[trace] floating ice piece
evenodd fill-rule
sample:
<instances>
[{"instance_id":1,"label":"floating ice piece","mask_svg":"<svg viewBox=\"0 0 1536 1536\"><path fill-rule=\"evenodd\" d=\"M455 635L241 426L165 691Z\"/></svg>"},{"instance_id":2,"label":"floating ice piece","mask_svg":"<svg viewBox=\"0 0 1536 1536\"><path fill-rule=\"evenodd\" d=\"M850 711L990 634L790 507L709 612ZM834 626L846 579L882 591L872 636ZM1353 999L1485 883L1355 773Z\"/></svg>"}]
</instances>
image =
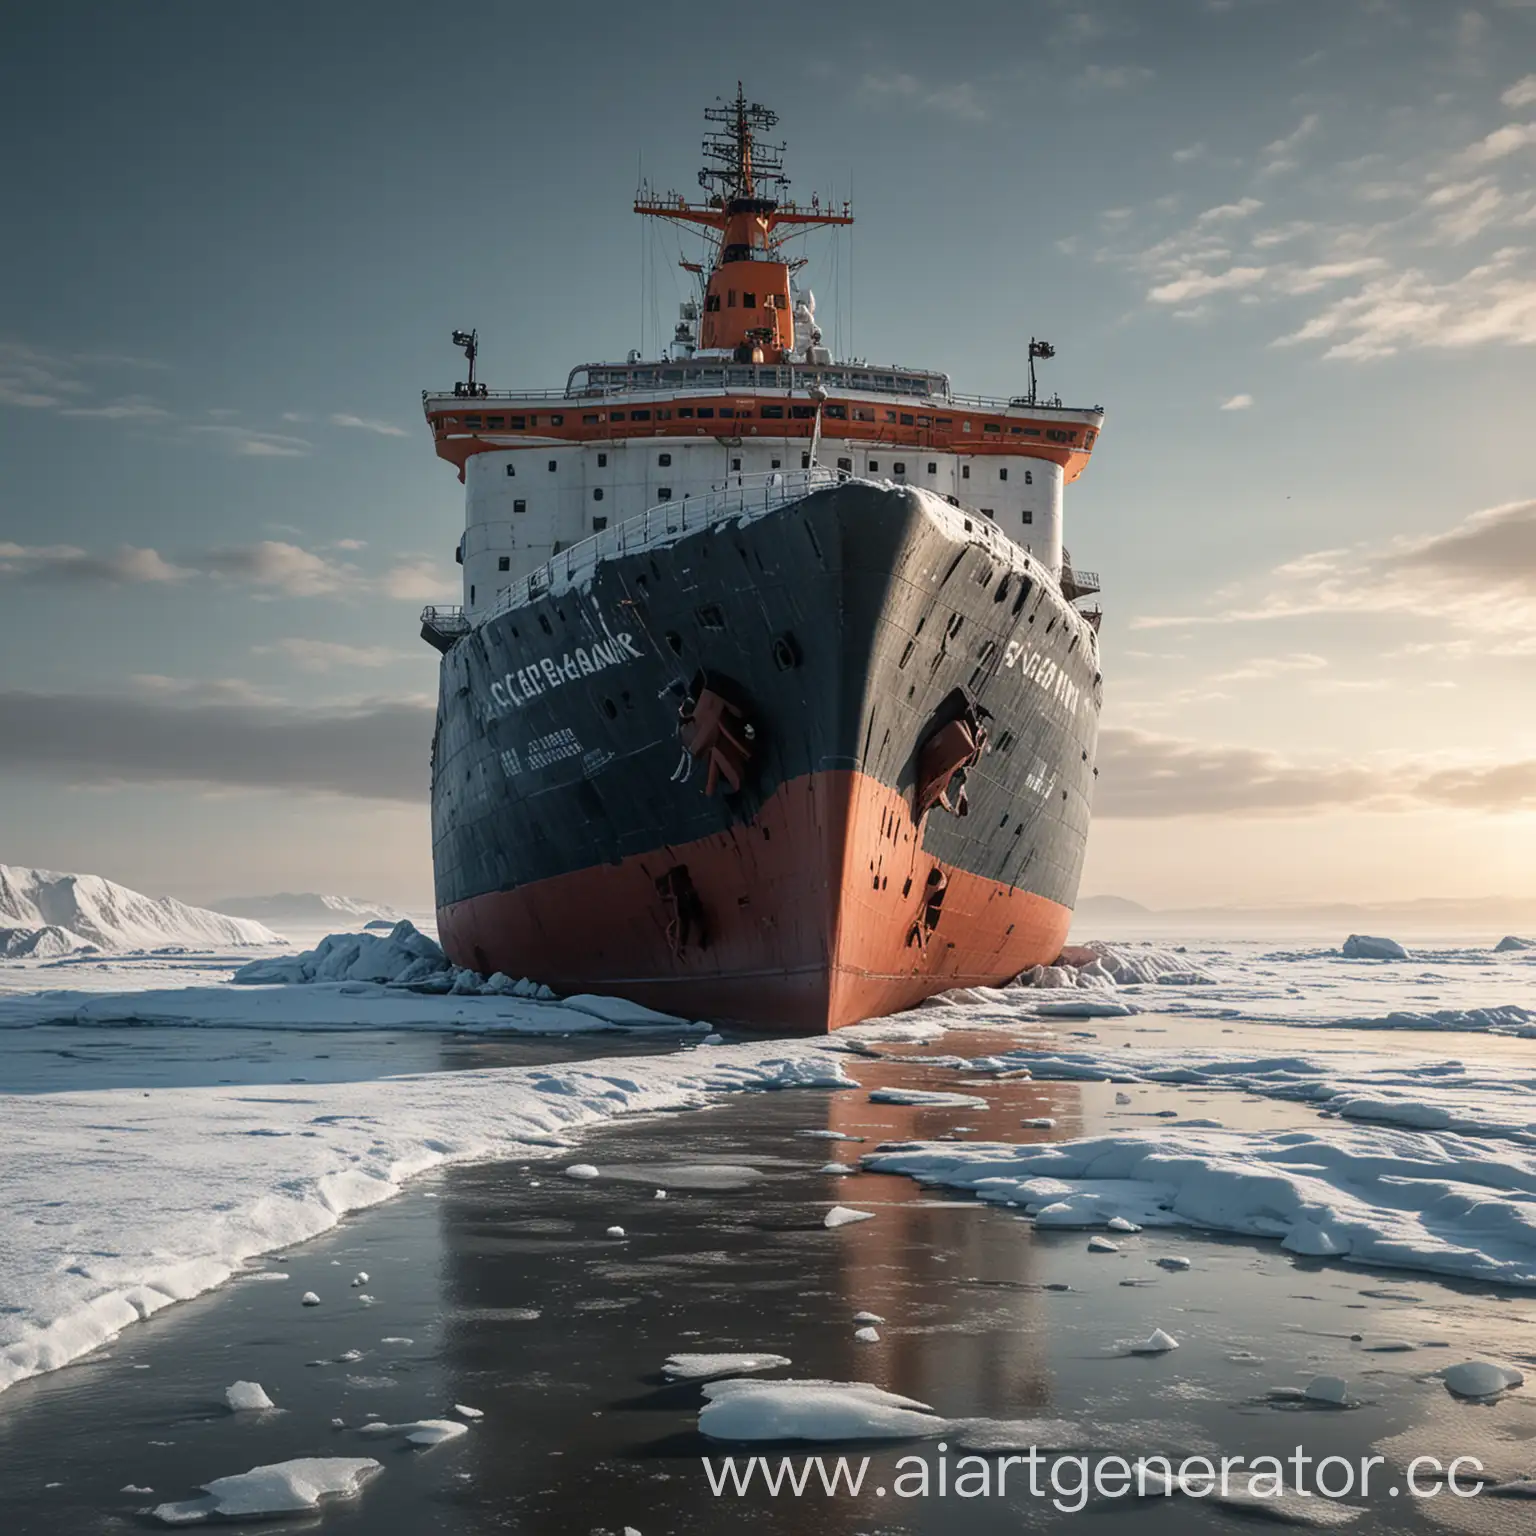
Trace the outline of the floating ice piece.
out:
<instances>
[{"instance_id":1,"label":"floating ice piece","mask_svg":"<svg viewBox=\"0 0 1536 1536\"><path fill-rule=\"evenodd\" d=\"M605 1235L611 1238L622 1238L626 1235L625 1230L622 1226L614 1225L606 1229Z\"/></svg>"},{"instance_id":2,"label":"floating ice piece","mask_svg":"<svg viewBox=\"0 0 1536 1536\"><path fill-rule=\"evenodd\" d=\"M254 1468L246 1473L217 1479L203 1486L206 1498L160 1504L151 1513L166 1525L184 1525L202 1522L214 1517L231 1520L270 1517L318 1509L325 1498L354 1498L368 1478L383 1468L373 1458L302 1458Z\"/></svg>"},{"instance_id":3,"label":"floating ice piece","mask_svg":"<svg viewBox=\"0 0 1536 1536\"><path fill-rule=\"evenodd\" d=\"M860 1171L857 1166L835 1162L829 1162L821 1167L818 1171L822 1174L843 1176L855 1174Z\"/></svg>"},{"instance_id":4,"label":"floating ice piece","mask_svg":"<svg viewBox=\"0 0 1536 1536\"><path fill-rule=\"evenodd\" d=\"M225 1398L230 1409L234 1411L255 1411L273 1409L275 1405L260 1384L247 1381L237 1381L226 1389Z\"/></svg>"},{"instance_id":5,"label":"floating ice piece","mask_svg":"<svg viewBox=\"0 0 1536 1536\"><path fill-rule=\"evenodd\" d=\"M357 1298L358 1303L364 1306L371 1306L376 1304L376 1298L370 1294L364 1293L360 1293Z\"/></svg>"},{"instance_id":6,"label":"floating ice piece","mask_svg":"<svg viewBox=\"0 0 1536 1536\"><path fill-rule=\"evenodd\" d=\"M1039 1017L1082 1018L1131 1016L1141 1011L1129 1003L1096 998L1092 999L1082 998L1055 1002L1048 1002L1037 1005L1034 1011Z\"/></svg>"},{"instance_id":7,"label":"floating ice piece","mask_svg":"<svg viewBox=\"0 0 1536 1536\"><path fill-rule=\"evenodd\" d=\"M1057 1123L1054 1117L1028 1117L1021 1121L1021 1127L1029 1129L1053 1129Z\"/></svg>"},{"instance_id":8,"label":"floating ice piece","mask_svg":"<svg viewBox=\"0 0 1536 1536\"><path fill-rule=\"evenodd\" d=\"M464 1418L473 1421L484 1419L484 1411L465 1404L454 1404L454 1411Z\"/></svg>"},{"instance_id":9,"label":"floating ice piece","mask_svg":"<svg viewBox=\"0 0 1536 1536\"><path fill-rule=\"evenodd\" d=\"M1110 1218L1106 1224L1109 1230L1124 1233L1136 1233L1142 1230L1140 1226L1124 1217L1116 1215Z\"/></svg>"},{"instance_id":10,"label":"floating ice piece","mask_svg":"<svg viewBox=\"0 0 1536 1536\"><path fill-rule=\"evenodd\" d=\"M696 1380L714 1377L743 1375L780 1368L791 1363L788 1357L765 1352L753 1354L733 1353L682 1353L670 1355L662 1368L664 1374L674 1380Z\"/></svg>"},{"instance_id":11,"label":"floating ice piece","mask_svg":"<svg viewBox=\"0 0 1536 1536\"><path fill-rule=\"evenodd\" d=\"M827 1229L835 1229L853 1223L871 1219L874 1213L856 1210L836 1204L826 1212L823 1224Z\"/></svg>"},{"instance_id":12,"label":"floating ice piece","mask_svg":"<svg viewBox=\"0 0 1536 1536\"><path fill-rule=\"evenodd\" d=\"M1157 1328L1147 1339L1130 1347L1130 1353L1140 1355L1160 1354L1179 1348L1179 1343L1175 1338L1161 1328Z\"/></svg>"},{"instance_id":13,"label":"floating ice piece","mask_svg":"<svg viewBox=\"0 0 1536 1536\"><path fill-rule=\"evenodd\" d=\"M724 1043L724 1037L718 1033L713 1032L703 1037L699 1044L704 1045L720 1045Z\"/></svg>"},{"instance_id":14,"label":"floating ice piece","mask_svg":"<svg viewBox=\"0 0 1536 1536\"><path fill-rule=\"evenodd\" d=\"M351 1349L342 1353L336 1357L336 1363L353 1363L362 1359L363 1355L362 1351L355 1349Z\"/></svg>"},{"instance_id":15,"label":"floating ice piece","mask_svg":"<svg viewBox=\"0 0 1536 1536\"><path fill-rule=\"evenodd\" d=\"M1510 1388L1522 1385L1524 1380L1523 1373L1515 1369L1484 1360L1466 1361L1447 1368L1439 1373L1447 1388L1455 1395L1472 1398L1481 1398L1494 1396Z\"/></svg>"},{"instance_id":16,"label":"floating ice piece","mask_svg":"<svg viewBox=\"0 0 1536 1536\"><path fill-rule=\"evenodd\" d=\"M1317 1375L1305 1387L1303 1394L1308 1400L1342 1406L1348 1401L1349 1394L1347 1384L1342 1378L1331 1375Z\"/></svg>"},{"instance_id":17,"label":"floating ice piece","mask_svg":"<svg viewBox=\"0 0 1536 1536\"><path fill-rule=\"evenodd\" d=\"M1102 1441L1102 1436L1083 1424L1065 1420L1047 1419L1005 1420L981 1418L952 1422L945 1432L960 1449L973 1452L996 1452L1037 1450L1047 1453L1079 1449Z\"/></svg>"},{"instance_id":18,"label":"floating ice piece","mask_svg":"<svg viewBox=\"0 0 1536 1536\"><path fill-rule=\"evenodd\" d=\"M385 1336L379 1341L383 1344L407 1347L413 1345L414 1341L412 1338L401 1336Z\"/></svg>"},{"instance_id":19,"label":"floating ice piece","mask_svg":"<svg viewBox=\"0 0 1536 1536\"><path fill-rule=\"evenodd\" d=\"M799 1130L796 1134L808 1138L856 1142L863 1142L867 1138L829 1129L812 1128Z\"/></svg>"},{"instance_id":20,"label":"floating ice piece","mask_svg":"<svg viewBox=\"0 0 1536 1536\"><path fill-rule=\"evenodd\" d=\"M981 1097L959 1093L888 1087L870 1091L869 1102L906 1106L925 1107L988 1108L989 1101Z\"/></svg>"},{"instance_id":21,"label":"floating ice piece","mask_svg":"<svg viewBox=\"0 0 1536 1536\"><path fill-rule=\"evenodd\" d=\"M1167 1255L1156 1258L1155 1262L1159 1267L1169 1271L1185 1271L1190 1269L1192 1261L1185 1256L1173 1255Z\"/></svg>"},{"instance_id":22,"label":"floating ice piece","mask_svg":"<svg viewBox=\"0 0 1536 1536\"><path fill-rule=\"evenodd\" d=\"M301 1304L304 1306L316 1306L320 1305L320 1299L318 1295L312 1291L306 1291L301 1298Z\"/></svg>"},{"instance_id":23,"label":"floating ice piece","mask_svg":"<svg viewBox=\"0 0 1536 1536\"><path fill-rule=\"evenodd\" d=\"M1114 1102L1118 1105L1129 1105L1134 1101L1130 1094L1121 1091L1116 1093Z\"/></svg>"},{"instance_id":24,"label":"floating ice piece","mask_svg":"<svg viewBox=\"0 0 1536 1536\"><path fill-rule=\"evenodd\" d=\"M431 1419L399 1424L391 1424L375 1420L359 1427L359 1433L375 1436L400 1435L410 1444L422 1447L431 1447L459 1437L468 1432L468 1424L459 1421L443 1419Z\"/></svg>"},{"instance_id":25,"label":"floating ice piece","mask_svg":"<svg viewBox=\"0 0 1536 1536\"><path fill-rule=\"evenodd\" d=\"M146 1495L153 1494L154 1490L152 1487L135 1485L131 1483L124 1486L120 1491L125 1494L142 1495Z\"/></svg>"},{"instance_id":26,"label":"floating ice piece","mask_svg":"<svg viewBox=\"0 0 1536 1536\"><path fill-rule=\"evenodd\" d=\"M872 1343L879 1342L880 1336L876 1328L872 1326L865 1326L857 1329L854 1334L855 1340L864 1343Z\"/></svg>"},{"instance_id":27,"label":"floating ice piece","mask_svg":"<svg viewBox=\"0 0 1536 1536\"><path fill-rule=\"evenodd\" d=\"M713 1439L731 1441L903 1439L928 1437L944 1433L947 1423L924 1404L885 1391L870 1384L811 1380L776 1382L735 1379L707 1384L702 1390L708 1400L699 1417L700 1432Z\"/></svg>"},{"instance_id":28,"label":"floating ice piece","mask_svg":"<svg viewBox=\"0 0 1536 1536\"><path fill-rule=\"evenodd\" d=\"M578 1180L591 1180L596 1179L600 1176L598 1168L593 1165L584 1163L569 1165L564 1171L566 1177Z\"/></svg>"},{"instance_id":29,"label":"floating ice piece","mask_svg":"<svg viewBox=\"0 0 1536 1536\"><path fill-rule=\"evenodd\" d=\"M659 1188L655 1190L653 1198L657 1200L665 1200L669 1194L665 1189Z\"/></svg>"},{"instance_id":30,"label":"floating ice piece","mask_svg":"<svg viewBox=\"0 0 1536 1536\"><path fill-rule=\"evenodd\" d=\"M1411 957L1401 944L1389 938L1350 934L1341 948L1341 954L1347 959L1407 960Z\"/></svg>"},{"instance_id":31,"label":"floating ice piece","mask_svg":"<svg viewBox=\"0 0 1536 1536\"><path fill-rule=\"evenodd\" d=\"M345 1420L340 1417L333 1417L330 1422L332 1428L339 1429L343 1429L346 1427Z\"/></svg>"},{"instance_id":32,"label":"floating ice piece","mask_svg":"<svg viewBox=\"0 0 1536 1536\"><path fill-rule=\"evenodd\" d=\"M364 1271L359 1271L351 1283L354 1288L368 1283L369 1277L368 1273Z\"/></svg>"},{"instance_id":33,"label":"floating ice piece","mask_svg":"<svg viewBox=\"0 0 1536 1536\"><path fill-rule=\"evenodd\" d=\"M1513 935L1506 935L1494 947L1494 952L1501 953L1536 950L1536 939L1525 938Z\"/></svg>"},{"instance_id":34,"label":"floating ice piece","mask_svg":"<svg viewBox=\"0 0 1536 1536\"><path fill-rule=\"evenodd\" d=\"M852 1321L856 1324L882 1324L887 1320L882 1316L869 1311L860 1311L854 1315Z\"/></svg>"},{"instance_id":35,"label":"floating ice piece","mask_svg":"<svg viewBox=\"0 0 1536 1536\"><path fill-rule=\"evenodd\" d=\"M1120 1251L1118 1245L1106 1238L1099 1236L1090 1237L1087 1247L1089 1252L1104 1253L1115 1253Z\"/></svg>"}]
</instances>

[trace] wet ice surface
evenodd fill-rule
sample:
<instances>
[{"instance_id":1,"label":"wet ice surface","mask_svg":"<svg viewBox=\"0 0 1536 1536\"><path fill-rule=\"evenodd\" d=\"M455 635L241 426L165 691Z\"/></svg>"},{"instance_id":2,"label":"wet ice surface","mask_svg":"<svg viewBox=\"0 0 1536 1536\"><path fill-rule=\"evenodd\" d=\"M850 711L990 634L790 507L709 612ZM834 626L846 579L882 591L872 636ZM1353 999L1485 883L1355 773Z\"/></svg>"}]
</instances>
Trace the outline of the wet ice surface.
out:
<instances>
[{"instance_id":1,"label":"wet ice surface","mask_svg":"<svg viewBox=\"0 0 1536 1536\"><path fill-rule=\"evenodd\" d=\"M676 1353L781 1354L794 1365L759 1376L868 1382L964 1425L947 1444L1013 1449L1018 1440L1102 1453L1382 1455L1397 1472L1415 1455L1477 1455L1501 1478L1536 1470L1536 1397L1519 1388L1486 1405L1456 1398L1436 1373L1465 1359L1536 1360L1536 1299L1525 1293L1299 1258L1272 1244L1169 1229L1114 1234L1115 1252L1088 1253L1085 1232L1039 1230L1010 1213L889 1175L821 1173L830 1149L848 1163L883 1140L1049 1142L1202 1117L1263 1133L1319 1124L1314 1105L1176 1085L992 1079L905 1056L981 1057L1008 1045L990 1029L879 1047L887 1056L844 1058L864 1087L967 1093L986 1105L871 1103L866 1092L737 1095L715 1108L606 1124L579 1140L596 1180L562 1178L570 1158L448 1170L297 1250L267 1259L251 1277L149 1319L98 1356L0 1395L0 1529L26 1534L140 1529L138 1510L189 1497L210 1480L301 1457L377 1457L385 1467L353 1501L325 1508L324 1529L373 1533L637 1530L646 1535L738 1529L817 1536L1070 1529L1079 1520L1028 1499L880 1499L902 1454L938 1455L937 1442L836 1448L872 1458L861 1497L714 1499L698 1457L729 1451L699 1437L700 1386L665 1382L663 1363ZM1378 1492L1351 1529L1514 1531L1526 1506L1517 1500L1394 1500ZM1057 1031L1056 1046L1132 1050L1139 1040L1247 1045L1246 1033L1135 1017ZM1099 1517L1165 1532L1242 1529L1248 1517L1204 1503L1157 1500L1108 1504ZM392 1426L458 1419L466 1432L428 1449L357 1429L369 1413ZM1458 1039L1458 1054L1516 1067L1532 1049L1522 1041ZM232 1414L222 1394L234 1380L260 1382L281 1413ZM1271 1052L1319 1046L1315 1033L1264 1026L1253 1031ZM1319 1377L1345 1382L1345 1407L1305 1395ZM1128 1352L1160 1328L1181 1347L1154 1357ZM838 1203L872 1218L828 1231L824 1214ZM1443 1053L1444 1039L1395 1036L1395 1050ZM860 1311L883 1318L872 1344L854 1337ZM376 1305L360 1306L348 1282L363 1271ZM1374 1042L1339 1034L1331 1045L1356 1054ZM327 1304L300 1308L309 1289Z\"/></svg>"}]
</instances>

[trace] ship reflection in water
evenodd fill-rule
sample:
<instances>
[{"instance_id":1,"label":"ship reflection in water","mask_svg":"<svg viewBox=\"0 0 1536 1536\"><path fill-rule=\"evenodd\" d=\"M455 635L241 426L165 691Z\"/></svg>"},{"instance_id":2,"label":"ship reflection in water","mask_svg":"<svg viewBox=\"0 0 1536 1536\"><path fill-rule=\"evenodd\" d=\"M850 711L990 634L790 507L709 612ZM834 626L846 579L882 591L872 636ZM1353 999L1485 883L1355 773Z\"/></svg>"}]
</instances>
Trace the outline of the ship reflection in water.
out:
<instances>
[{"instance_id":1,"label":"ship reflection in water","mask_svg":"<svg viewBox=\"0 0 1536 1536\"><path fill-rule=\"evenodd\" d=\"M787 1375L868 1382L933 1405L948 1416L1032 1417L1059 1411L1046 1341L1053 1296L1040 1276L1040 1255L1022 1224L895 1177L821 1175L824 1162L851 1163L879 1141L963 1136L966 1141L1041 1139L1082 1134L1082 1087L1017 1080L986 1084L986 1108L870 1103L867 1092L761 1094L675 1120L622 1123L583 1141L579 1157L603 1170L598 1182L572 1182L547 1164L468 1169L451 1174L441 1200L446 1315L442 1357L453 1397L487 1412L465 1453L463 1502L540 1530L673 1532L729 1529L750 1510L754 1531L855 1533L882 1512L917 1530L942 1511L886 1507L872 1495L876 1470L923 1445L852 1447L873 1456L869 1487L858 1497L716 1499L698 1458L734 1451L697 1435L698 1387L663 1382L659 1367L673 1351L771 1351L793 1360ZM968 1091L952 1070L849 1057L846 1068L865 1086ZM875 1219L828 1232L821 1222L827 1207L839 1201L877 1212ZM964 1529L1017 1528L1018 1510L996 1500ZM999 1047L996 1035L946 1038L944 1051L979 1056ZM885 1318L877 1343L856 1342L852 1318L863 1310ZM1055 1129L1020 1130L1021 1119L1054 1118ZM623 1242L603 1236L610 1224L626 1228Z\"/></svg>"}]
</instances>

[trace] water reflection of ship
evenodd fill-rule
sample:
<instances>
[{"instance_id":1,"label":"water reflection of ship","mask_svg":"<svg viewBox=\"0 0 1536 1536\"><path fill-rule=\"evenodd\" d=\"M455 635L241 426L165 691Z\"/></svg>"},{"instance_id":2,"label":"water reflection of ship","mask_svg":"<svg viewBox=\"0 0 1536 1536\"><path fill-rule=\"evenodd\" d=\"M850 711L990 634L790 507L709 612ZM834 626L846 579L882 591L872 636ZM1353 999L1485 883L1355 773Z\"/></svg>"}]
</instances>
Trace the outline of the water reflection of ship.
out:
<instances>
[{"instance_id":1,"label":"water reflection of ship","mask_svg":"<svg viewBox=\"0 0 1536 1536\"><path fill-rule=\"evenodd\" d=\"M851 1345L844 1379L866 1379L927 1403L939 1400L949 1414L1025 1415L1051 1406L1053 1389L1044 1342L1047 1324L1031 1229L904 1177L861 1175L840 1190L849 1203L878 1211L877 1218L840 1231L840 1288L849 1315L868 1310L889 1320L877 1343ZM863 1092L828 1096L827 1129L867 1139L848 1152L865 1152L881 1141L936 1141L963 1126L965 1142L1046 1142L1083 1134L1082 1091L1078 1084L1019 1079L986 1084L986 1107L946 1108L870 1103ZM871 1057L850 1063L849 1070L866 1089L914 1085L913 1067ZM995 1038L947 1036L944 1047L970 1057L996 1050ZM935 1071L924 1087L952 1092L969 1091L954 1071ZM1052 1129L1024 1130L1022 1119L1054 1119ZM912 1317L913 1297L925 1298L922 1319ZM936 1221L940 1204L954 1212L948 1220Z\"/></svg>"}]
</instances>

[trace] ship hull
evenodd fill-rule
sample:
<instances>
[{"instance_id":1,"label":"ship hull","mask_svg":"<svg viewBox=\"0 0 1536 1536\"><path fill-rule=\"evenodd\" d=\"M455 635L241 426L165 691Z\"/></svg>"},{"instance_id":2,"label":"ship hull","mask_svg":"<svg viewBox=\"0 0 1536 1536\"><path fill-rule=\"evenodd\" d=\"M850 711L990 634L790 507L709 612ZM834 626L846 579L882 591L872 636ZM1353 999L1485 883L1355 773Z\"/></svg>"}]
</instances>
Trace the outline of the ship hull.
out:
<instances>
[{"instance_id":1,"label":"ship hull","mask_svg":"<svg viewBox=\"0 0 1536 1536\"><path fill-rule=\"evenodd\" d=\"M922 494L852 482L758 514L660 540L601 562L587 579L485 620L444 657L432 788L439 933L457 964L545 981L557 990L613 993L664 1011L740 1026L814 1033L901 1009L948 987L997 983L1059 954L1075 900L1088 826L1100 690L1096 638L1043 572L990 526ZM711 780L708 752L690 756L678 706L709 689L731 699L739 752ZM986 730L986 749L949 784L949 805L922 803L933 785L931 742L960 715Z\"/></svg>"}]
</instances>

